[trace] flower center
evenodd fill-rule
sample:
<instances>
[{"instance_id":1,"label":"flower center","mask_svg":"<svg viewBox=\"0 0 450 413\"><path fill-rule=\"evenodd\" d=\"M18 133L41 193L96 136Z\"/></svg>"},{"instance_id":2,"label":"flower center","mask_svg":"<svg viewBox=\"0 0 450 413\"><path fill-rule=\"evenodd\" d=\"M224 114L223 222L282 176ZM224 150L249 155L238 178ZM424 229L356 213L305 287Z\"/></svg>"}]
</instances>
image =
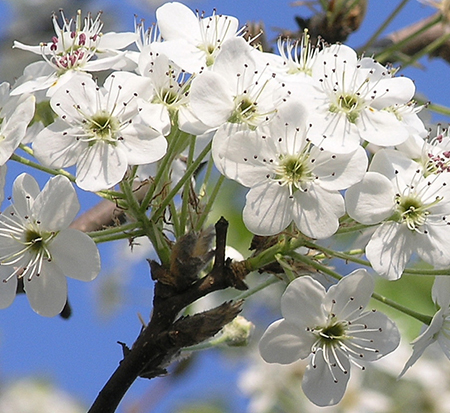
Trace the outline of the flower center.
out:
<instances>
[{"instance_id":1,"label":"flower center","mask_svg":"<svg viewBox=\"0 0 450 413\"><path fill-rule=\"evenodd\" d=\"M345 338L346 338L347 324L341 321L333 322L322 328L315 330L320 337L321 346L325 346L329 345L333 346Z\"/></svg>"},{"instance_id":2,"label":"flower center","mask_svg":"<svg viewBox=\"0 0 450 413\"><path fill-rule=\"evenodd\" d=\"M337 113L343 113L346 115L347 119L350 123L355 123L359 116L360 110L361 112L361 107L360 100L358 96L353 94L347 94L343 93L343 94L338 95L336 103L331 104L330 108L330 112Z\"/></svg>"},{"instance_id":3,"label":"flower center","mask_svg":"<svg viewBox=\"0 0 450 413\"><path fill-rule=\"evenodd\" d=\"M237 96L235 99L235 108L231 116L228 121L231 123L246 123L251 124L252 120L256 119L258 115L257 104L250 99L249 97L245 96Z\"/></svg>"},{"instance_id":4,"label":"flower center","mask_svg":"<svg viewBox=\"0 0 450 413\"><path fill-rule=\"evenodd\" d=\"M400 221L406 224L409 229L413 231L416 230L426 222L426 219L429 214L428 208L432 205L424 205L421 200L417 197L411 195L403 196L397 195L396 199L397 207L397 212L400 216ZM437 202L441 199L439 198L435 201Z\"/></svg>"},{"instance_id":5,"label":"flower center","mask_svg":"<svg viewBox=\"0 0 450 413\"><path fill-rule=\"evenodd\" d=\"M307 187L306 184L312 181L315 178L307 163L309 155L305 149L302 153L294 155L280 155L280 161L278 166L275 171L275 175L274 179L278 181L280 185L289 185L291 195L298 190L306 191Z\"/></svg>"},{"instance_id":6,"label":"flower center","mask_svg":"<svg viewBox=\"0 0 450 413\"><path fill-rule=\"evenodd\" d=\"M116 117L112 116L108 111L102 110L94 115L87 123L86 127L88 134L92 139L89 141L90 145L94 145L96 141L101 140L111 144L115 145L117 141L116 137L120 129L120 123Z\"/></svg>"}]
</instances>

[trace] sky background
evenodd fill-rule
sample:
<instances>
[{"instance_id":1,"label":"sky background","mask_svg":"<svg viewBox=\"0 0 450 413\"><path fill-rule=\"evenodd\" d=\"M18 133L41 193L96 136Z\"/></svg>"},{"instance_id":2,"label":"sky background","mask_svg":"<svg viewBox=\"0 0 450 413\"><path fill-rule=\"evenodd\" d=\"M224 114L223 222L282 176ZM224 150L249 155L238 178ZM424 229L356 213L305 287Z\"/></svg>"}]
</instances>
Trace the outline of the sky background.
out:
<instances>
[{"instance_id":1,"label":"sky background","mask_svg":"<svg viewBox=\"0 0 450 413\"><path fill-rule=\"evenodd\" d=\"M147 319L151 309L152 285L146 263L130 266L124 253L127 245L117 243L113 245L100 245L104 269L94 282L87 284L69 279L69 295L74 314L68 321L57 317L51 319L40 317L31 310L25 296L19 296L10 308L0 311L0 385L25 377L38 377L52 382L88 406L116 367L121 357L121 348L116 342L121 341L131 345L140 329L138 313ZM192 374L178 379L166 378L151 381L140 379L132 386L119 411L128 413L131 405L139 400L148 407L138 407L134 412L172 413L182 400L222 399L232 412L243 412L247 402L236 385L238 373L246 366L237 356L239 349L222 354L215 351L206 352L195 360ZM276 28L297 30L293 14L308 14L308 9L291 6L289 1L241 0L205 1L183 2L193 9L204 10L208 16L215 7L218 13L236 16L243 25L248 21L265 21L269 40L276 39ZM9 2L0 0L0 23L2 36L22 25L23 38L16 39L34 45L49 38L36 38L32 30L33 13L38 9L50 19L51 12L68 3L36 1L17 1L14 8ZM148 1L93 1L88 9L94 14L102 8L106 21L104 31L132 31L134 24L134 15L145 18L147 27L154 21L154 9ZM436 59L430 62L425 57L422 68L409 68L403 73L415 80L417 90L434 103L450 106L449 66ZM360 30L349 38L347 44L357 47L364 43L400 1L382 0L369 0L367 16ZM433 13L432 9L412 0L387 29L386 34ZM116 291L114 287L122 287L126 294L119 298L120 305L106 316L104 303L105 291ZM6 196L10 194L11 182L24 168L12 165L9 170ZM14 67L14 54L2 54L0 58L0 67ZM21 74L23 65L11 72L0 73L0 81L13 79ZM82 195L81 202L86 208L96 202L95 196ZM250 307L247 314L256 318L262 317L255 307ZM447 122L445 118L435 116L433 119ZM48 178L40 175L42 183Z\"/></svg>"}]
</instances>

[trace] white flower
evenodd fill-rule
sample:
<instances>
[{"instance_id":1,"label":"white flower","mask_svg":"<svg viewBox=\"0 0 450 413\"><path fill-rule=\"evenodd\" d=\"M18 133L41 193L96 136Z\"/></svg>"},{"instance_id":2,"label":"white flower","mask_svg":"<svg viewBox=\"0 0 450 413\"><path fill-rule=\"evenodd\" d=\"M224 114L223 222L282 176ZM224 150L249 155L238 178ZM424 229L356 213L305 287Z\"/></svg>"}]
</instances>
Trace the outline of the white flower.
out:
<instances>
[{"instance_id":1,"label":"white flower","mask_svg":"<svg viewBox=\"0 0 450 413\"><path fill-rule=\"evenodd\" d=\"M425 177L419 164L409 159L399 151L385 149L376 153L372 160L369 171L361 182L348 189L346 195L346 205L349 216L361 223L367 225L381 224L375 231L366 247L366 255L375 271L386 278L393 280L400 278L413 252L417 253L424 261L440 268L450 265L450 250L446 247L450 242L450 220L446 219L450 211L450 187L447 173L433 174Z\"/></svg>"},{"instance_id":2,"label":"white flower","mask_svg":"<svg viewBox=\"0 0 450 413\"><path fill-rule=\"evenodd\" d=\"M429 325L421 335L412 342L413 352L411 356L405 365L399 377L403 376L406 372L422 355L427 347L437 341L446 357L450 360L450 277L446 276L438 276L435 280L432 291L433 300L439 308Z\"/></svg>"},{"instance_id":3,"label":"white flower","mask_svg":"<svg viewBox=\"0 0 450 413\"><path fill-rule=\"evenodd\" d=\"M51 107L59 116L56 121L40 132L33 142L34 155L44 164L53 168L62 168L77 164L77 184L80 188L90 191L96 191L112 187L123 178L129 165L138 165L150 163L160 159L166 153L167 143L161 133L148 126L139 115L138 95L147 93L148 79L125 72L115 72L107 78L103 88L99 88L95 82L88 76L81 74L75 77L64 87L58 89L50 100Z\"/></svg>"},{"instance_id":4,"label":"white flower","mask_svg":"<svg viewBox=\"0 0 450 413\"><path fill-rule=\"evenodd\" d=\"M166 55L179 66L190 73L197 73L203 68L213 65L216 57L222 45L226 40L234 38L242 32L239 28L239 22L235 17L215 14L209 17L205 17L202 15L195 15L189 8L182 4L177 2L168 2L156 10L157 23L164 41L155 46L157 51Z\"/></svg>"},{"instance_id":5,"label":"white flower","mask_svg":"<svg viewBox=\"0 0 450 413\"><path fill-rule=\"evenodd\" d=\"M63 23L60 27L56 14L53 15L53 24L56 35L52 39L51 43L42 43L38 46L27 46L15 40L14 47L42 55L44 62L38 62L31 65L26 78L19 81L19 85L13 90L11 94L18 94L51 88L50 95L54 90L56 85L64 84L79 71L86 72L121 68L125 66L124 54L118 51L136 41L137 33L109 33L103 34L101 31L103 24L100 19L100 12L94 20L89 13L85 18L83 23L82 15L79 9L76 19L67 20L61 11ZM33 74L36 78L31 78Z\"/></svg>"},{"instance_id":6,"label":"white flower","mask_svg":"<svg viewBox=\"0 0 450 413\"><path fill-rule=\"evenodd\" d=\"M338 218L345 213L343 196L338 192L347 188L363 178L367 165L367 157L362 147L351 154L334 154L312 145L308 138L306 107L297 102L289 101L279 111L277 116L265 128L259 128L254 131L239 131L230 135L226 143L217 146L214 140L213 155L218 169L229 178L233 179L250 188L243 213L244 222L248 229L258 235L273 235L282 231L293 221L304 234L310 237L322 239L331 236L338 228Z\"/></svg>"},{"instance_id":7,"label":"white flower","mask_svg":"<svg viewBox=\"0 0 450 413\"><path fill-rule=\"evenodd\" d=\"M0 165L4 165L9 159L19 145L25 138L27 131L27 127L34 115L35 109L35 97L31 95L27 94L20 96L10 96L10 87L9 83L5 82L0 85Z\"/></svg>"},{"instance_id":8,"label":"white flower","mask_svg":"<svg viewBox=\"0 0 450 413\"><path fill-rule=\"evenodd\" d=\"M304 376L302 386L305 395L314 403L320 406L336 405L343 397L350 375L351 363L363 369L365 361L374 361L395 350L400 341L400 336L395 324L384 315L373 310L362 312L369 302L374 286L373 281L367 271L361 269L353 272L326 290L320 283L308 276L297 278L289 284L281 299L281 309L283 318L270 325L262 337L259 346L260 352L265 361L271 363L289 364L313 354Z\"/></svg>"},{"instance_id":9,"label":"white flower","mask_svg":"<svg viewBox=\"0 0 450 413\"><path fill-rule=\"evenodd\" d=\"M100 271L100 256L95 244L90 237L79 231L68 228L80 208L75 191L69 180L61 175L51 178L41 192L34 178L24 173L15 180L13 188L13 204L6 209L0 217L0 308L6 308L12 303L16 294L19 279L23 280L23 288L34 311L43 316L54 316L61 312L67 300L67 285L65 276L84 281L92 281Z\"/></svg>"},{"instance_id":10,"label":"white flower","mask_svg":"<svg viewBox=\"0 0 450 413\"><path fill-rule=\"evenodd\" d=\"M227 123L238 124L248 128L254 128L270 120L276 113L278 108L286 98L288 94L284 86L276 80L270 67L258 65L254 57L259 52L251 47L243 38L236 38L224 42L211 70L202 72L193 79L190 92L190 103L194 115L210 128L217 128Z\"/></svg>"},{"instance_id":11,"label":"white flower","mask_svg":"<svg viewBox=\"0 0 450 413\"><path fill-rule=\"evenodd\" d=\"M187 116L183 113L191 110L187 108L189 101L189 91L191 80L184 71L168 59L165 55L154 52L151 44L142 50L139 59L138 65L140 74L148 79L150 84L148 90L148 95L142 105L141 116L154 128L161 131L165 136L171 131L171 119L183 119ZM200 134L208 128L205 125L201 124Z\"/></svg>"},{"instance_id":12,"label":"white flower","mask_svg":"<svg viewBox=\"0 0 450 413\"><path fill-rule=\"evenodd\" d=\"M419 122L413 106L407 107L415 92L414 82L405 77L393 77L393 72L370 58L358 59L354 50L345 45L334 45L326 48L317 54L312 69L312 77L316 82L308 91L303 83L297 93L293 82L292 92L304 98L311 110L310 121L312 125L310 136L313 143L321 145L324 149L342 153L354 151L362 140L381 146L394 146L403 142L408 138L411 129ZM404 112L406 119L401 116Z\"/></svg>"}]
</instances>

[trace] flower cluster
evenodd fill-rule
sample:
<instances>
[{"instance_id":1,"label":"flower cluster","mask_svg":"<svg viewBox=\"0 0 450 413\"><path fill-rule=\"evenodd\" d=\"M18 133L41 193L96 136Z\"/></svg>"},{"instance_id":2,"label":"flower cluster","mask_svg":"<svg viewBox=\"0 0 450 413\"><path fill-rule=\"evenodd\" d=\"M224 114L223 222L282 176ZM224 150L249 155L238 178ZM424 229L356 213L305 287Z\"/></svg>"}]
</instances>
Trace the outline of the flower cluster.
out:
<instances>
[{"instance_id":1,"label":"flower cluster","mask_svg":"<svg viewBox=\"0 0 450 413\"><path fill-rule=\"evenodd\" d=\"M40 55L43 60L30 64L14 85L0 84L0 174L9 159L30 162L14 153L18 147L37 160L36 167L53 175L41 192L33 177L24 173L14 181L12 202L0 216L0 309L11 305L17 291L25 291L34 311L47 317L61 313L67 298L66 276L90 282L100 271L100 258L94 242L147 235L163 262L175 242L192 230L201 231L217 192L203 204L209 183L196 184L204 158L211 151L206 176L210 177L213 164L223 176L248 188L242 213L245 226L254 236L273 237L266 245L283 244L270 262L278 261L290 281L281 300L282 319L272 324L263 335L259 348L263 359L270 363L289 364L312 355L303 378L303 391L314 404L325 406L339 403L347 387L351 363L364 370L366 362L376 360L396 349L400 339L396 325L380 312L364 311L375 288L371 273L359 268L326 290L311 270L306 277L289 261L299 257L296 247L307 246L312 254L302 255L308 267L325 273L326 258L352 258L344 253L333 255L318 240L326 240L340 231L365 231L365 245L359 250L375 273L391 281L400 278L415 255L436 269L450 267L450 184L450 134L442 130L429 140L414 99L415 85L411 79L398 75L396 70L341 44L311 43L307 31L299 41L278 41L279 54L264 52L253 46L235 16L196 14L178 2L164 4L156 11L157 25L146 32L141 22L132 33L103 33L100 16L80 15L59 25L58 15L53 16L55 35L50 42L31 47L15 41L14 47ZM93 192L113 202L129 219L128 226L85 234L69 227L80 209L72 180L80 190ZM440 291L433 296L440 308L426 332L414 343L413 354L404 371L415 362L429 343L437 340L449 357L448 330L449 297ZM109 73L101 84L92 74L100 70ZM203 253L189 257L200 261L194 269L204 267ZM198 270L190 277L183 285L197 278ZM46 119L39 110L47 104ZM262 270L270 259L254 269Z\"/></svg>"}]
</instances>

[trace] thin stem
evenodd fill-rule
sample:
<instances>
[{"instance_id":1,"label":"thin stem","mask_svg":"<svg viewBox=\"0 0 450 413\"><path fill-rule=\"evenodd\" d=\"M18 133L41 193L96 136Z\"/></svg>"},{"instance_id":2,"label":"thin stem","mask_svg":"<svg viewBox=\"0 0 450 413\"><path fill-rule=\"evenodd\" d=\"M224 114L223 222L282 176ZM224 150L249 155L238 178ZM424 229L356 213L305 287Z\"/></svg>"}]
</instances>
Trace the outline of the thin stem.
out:
<instances>
[{"instance_id":1,"label":"thin stem","mask_svg":"<svg viewBox=\"0 0 450 413\"><path fill-rule=\"evenodd\" d=\"M354 257L354 255L364 254L364 251L360 249L352 251L349 253L335 251L331 249L322 246L305 240L305 246L311 249L315 249L324 253L324 258L329 258L331 257L343 259L343 260L352 262L369 267L371 267L370 261ZM323 257L316 256L315 259L319 259Z\"/></svg>"},{"instance_id":2,"label":"thin stem","mask_svg":"<svg viewBox=\"0 0 450 413\"><path fill-rule=\"evenodd\" d=\"M140 227L140 223L134 222L136 223L131 223L113 227L111 227L101 230L88 232L87 235L91 237L92 238L97 237L101 237L106 236L133 230Z\"/></svg>"},{"instance_id":3,"label":"thin stem","mask_svg":"<svg viewBox=\"0 0 450 413\"><path fill-rule=\"evenodd\" d=\"M254 287L251 288L243 292L237 296L233 299L234 302L238 302L241 300L247 299L247 298L264 289L269 286L278 282L282 280L281 279L275 276L271 276L270 278Z\"/></svg>"},{"instance_id":4,"label":"thin stem","mask_svg":"<svg viewBox=\"0 0 450 413\"><path fill-rule=\"evenodd\" d=\"M188 179L190 179L201 163L211 148L211 143L209 143L200 154L197 158L188 168L183 176L178 182L172 189L159 206L157 210L153 212L151 217L153 220L157 220L163 212L173 198L178 192Z\"/></svg>"},{"instance_id":5,"label":"thin stem","mask_svg":"<svg viewBox=\"0 0 450 413\"><path fill-rule=\"evenodd\" d=\"M33 168L47 173L53 175L62 175L68 178L71 182L75 182L76 178L73 175L62 169L56 169L48 168L44 166L30 160L26 158L20 156L14 153L15 154L12 154L10 159L17 162L28 166Z\"/></svg>"},{"instance_id":6,"label":"thin stem","mask_svg":"<svg viewBox=\"0 0 450 413\"><path fill-rule=\"evenodd\" d=\"M114 241L124 239L133 239L139 237L141 237L147 235L145 231L141 229L131 232L126 232L117 234L113 234L104 236L91 236L92 240L96 243L99 244L101 243Z\"/></svg>"},{"instance_id":7,"label":"thin stem","mask_svg":"<svg viewBox=\"0 0 450 413\"><path fill-rule=\"evenodd\" d=\"M225 179L224 175L220 175L212 191L208 201L202 213L196 226L196 229L199 230L202 228L210 212L218 194L221 186Z\"/></svg>"},{"instance_id":8,"label":"thin stem","mask_svg":"<svg viewBox=\"0 0 450 413\"><path fill-rule=\"evenodd\" d=\"M191 183L191 179L187 179L184 185L182 196L182 203L179 222L180 221L179 227L181 232L180 231L180 235L183 235L186 229L188 213L190 197ZM188 168L192 163L194 156L196 137L192 135L190 139L190 144L188 158L186 164Z\"/></svg>"},{"instance_id":9,"label":"thin stem","mask_svg":"<svg viewBox=\"0 0 450 413\"><path fill-rule=\"evenodd\" d=\"M177 128L172 128L176 131L168 136L169 145L166 153L158 166L157 172L141 204L141 211L145 212L148 208L157 188L161 187L161 180L163 185L167 182L171 163L173 162L175 158L181 151L181 149L190 135L181 131Z\"/></svg>"},{"instance_id":10,"label":"thin stem","mask_svg":"<svg viewBox=\"0 0 450 413\"><path fill-rule=\"evenodd\" d=\"M389 16L374 33L366 43L366 44L362 46L361 50L365 51L369 49L383 32L390 24L393 20L407 4L409 0L403 0L394 10Z\"/></svg>"},{"instance_id":11,"label":"thin stem","mask_svg":"<svg viewBox=\"0 0 450 413\"><path fill-rule=\"evenodd\" d=\"M402 64L403 69L408 66L419 60L422 57L426 55L432 55L430 54L439 48L450 39L450 33L448 33L444 35L435 40L427 46L409 58L407 62Z\"/></svg>"},{"instance_id":12,"label":"thin stem","mask_svg":"<svg viewBox=\"0 0 450 413\"><path fill-rule=\"evenodd\" d=\"M422 27L416 32L411 35L412 36L407 37L401 41L398 42L389 47L385 48L381 53L375 56L376 59L381 62L385 62L394 52L400 50L404 46L415 38L419 36L433 26L438 23L442 20L442 15L439 14L427 24Z\"/></svg>"}]
</instances>

